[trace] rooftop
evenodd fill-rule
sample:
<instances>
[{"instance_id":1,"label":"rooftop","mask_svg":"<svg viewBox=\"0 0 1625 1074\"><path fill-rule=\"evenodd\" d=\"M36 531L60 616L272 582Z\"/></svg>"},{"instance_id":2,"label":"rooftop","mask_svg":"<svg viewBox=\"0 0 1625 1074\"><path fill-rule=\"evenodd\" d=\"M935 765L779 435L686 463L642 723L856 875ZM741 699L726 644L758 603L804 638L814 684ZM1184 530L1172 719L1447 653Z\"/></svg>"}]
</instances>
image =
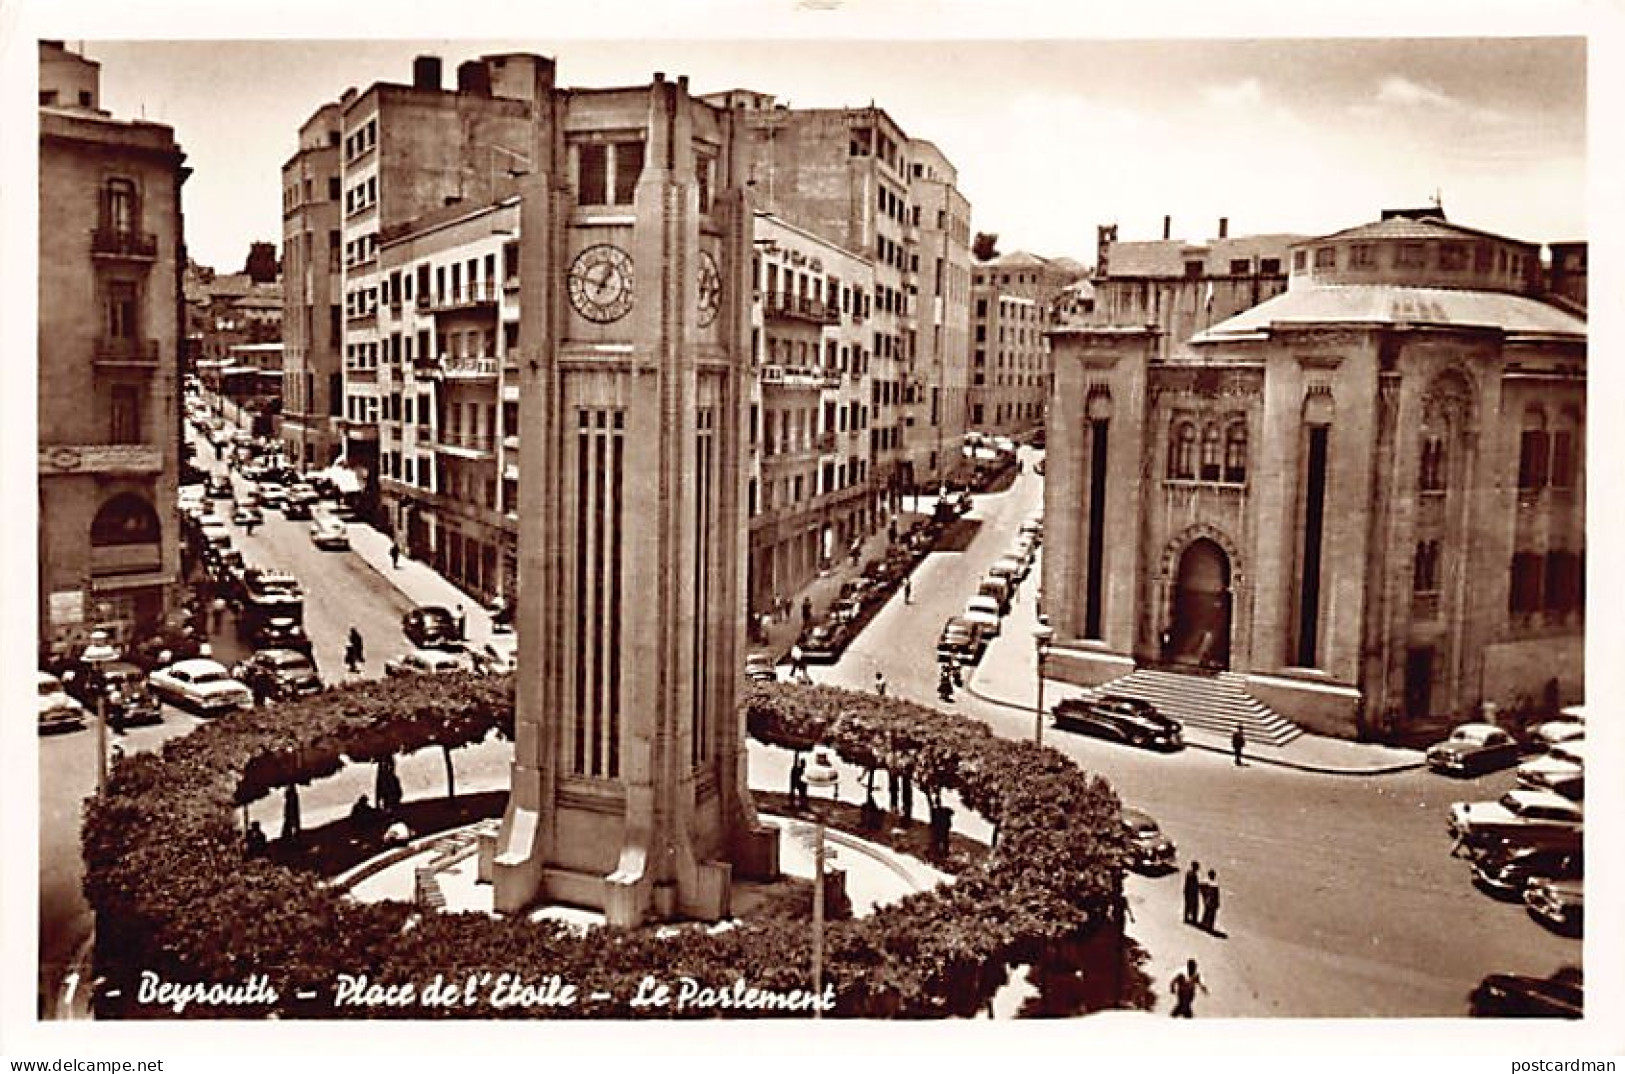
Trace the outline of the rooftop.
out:
<instances>
[{"instance_id":1,"label":"rooftop","mask_svg":"<svg viewBox=\"0 0 1625 1074\"><path fill-rule=\"evenodd\" d=\"M1523 295L1497 292L1389 285L1325 285L1292 288L1197 335L1190 341L1199 345L1262 335L1277 326L1295 324L1435 325L1448 327L1497 329L1510 336L1570 339L1583 342L1587 335L1587 321L1552 305Z\"/></svg>"}]
</instances>

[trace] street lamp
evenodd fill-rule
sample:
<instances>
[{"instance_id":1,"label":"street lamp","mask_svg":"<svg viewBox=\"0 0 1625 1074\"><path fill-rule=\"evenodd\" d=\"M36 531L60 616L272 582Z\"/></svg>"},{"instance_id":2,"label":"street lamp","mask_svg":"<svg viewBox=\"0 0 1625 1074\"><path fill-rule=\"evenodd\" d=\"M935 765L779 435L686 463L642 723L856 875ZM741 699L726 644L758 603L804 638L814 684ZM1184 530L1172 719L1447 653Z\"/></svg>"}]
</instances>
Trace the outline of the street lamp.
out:
<instances>
[{"instance_id":1,"label":"street lamp","mask_svg":"<svg viewBox=\"0 0 1625 1074\"><path fill-rule=\"evenodd\" d=\"M102 667L116 660L119 655L118 649L110 644L107 633L99 630L92 633L90 642L81 656L81 662L88 666L93 675L92 684L96 692L97 716L97 790L99 795L104 792L108 773L107 752L108 747L107 736L106 690L100 671Z\"/></svg>"},{"instance_id":2,"label":"street lamp","mask_svg":"<svg viewBox=\"0 0 1625 1074\"><path fill-rule=\"evenodd\" d=\"M813 921L812 985L814 998L813 1016L816 1020L821 1014L822 1000L825 863L825 825L822 810L813 806L815 823ZM815 750L812 762L808 766L803 778L810 788L832 788L832 793L838 781L838 773L829 758L827 749L820 747Z\"/></svg>"},{"instance_id":3,"label":"street lamp","mask_svg":"<svg viewBox=\"0 0 1625 1074\"><path fill-rule=\"evenodd\" d=\"M1035 745L1042 745L1042 738L1044 714L1044 664L1050 642L1054 633L1053 629L1047 624L1040 622L1033 628L1036 656L1036 689L1037 695L1035 721Z\"/></svg>"}]
</instances>

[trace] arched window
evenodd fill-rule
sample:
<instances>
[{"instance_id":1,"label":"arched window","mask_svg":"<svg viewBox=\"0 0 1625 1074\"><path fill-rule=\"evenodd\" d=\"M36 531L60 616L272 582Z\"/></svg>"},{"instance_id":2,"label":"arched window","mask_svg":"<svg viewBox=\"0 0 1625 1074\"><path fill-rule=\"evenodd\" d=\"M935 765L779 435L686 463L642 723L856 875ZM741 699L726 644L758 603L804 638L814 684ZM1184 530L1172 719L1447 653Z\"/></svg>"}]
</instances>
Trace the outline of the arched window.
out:
<instances>
[{"instance_id":1,"label":"arched window","mask_svg":"<svg viewBox=\"0 0 1625 1074\"><path fill-rule=\"evenodd\" d=\"M1222 442L1219 427L1214 423L1209 423L1203 430L1201 450L1201 479L1207 481L1217 481L1221 478Z\"/></svg>"},{"instance_id":2,"label":"arched window","mask_svg":"<svg viewBox=\"0 0 1625 1074\"><path fill-rule=\"evenodd\" d=\"M1231 424L1226 430L1224 453L1224 481L1231 483L1243 483L1246 478L1248 438L1246 423L1238 421Z\"/></svg>"},{"instance_id":3,"label":"arched window","mask_svg":"<svg viewBox=\"0 0 1625 1074\"><path fill-rule=\"evenodd\" d=\"M1169 458L1169 478L1190 480L1195 477L1195 461L1197 433L1194 424L1188 421L1181 421L1175 425L1170 445Z\"/></svg>"},{"instance_id":4,"label":"arched window","mask_svg":"<svg viewBox=\"0 0 1625 1074\"><path fill-rule=\"evenodd\" d=\"M1518 482L1518 489L1528 491L1538 490L1547 484L1549 468L1549 440L1545 425L1544 415L1538 409L1532 408L1525 413L1520 448Z\"/></svg>"},{"instance_id":5,"label":"arched window","mask_svg":"<svg viewBox=\"0 0 1625 1074\"><path fill-rule=\"evenodd\" d=\"M127 236L138 230L137 196L135 184L127 178L110 178L104 186L102 212L104 229L116 235Z\"/></svg>"},{"instance_id":6,"label":"arched window","mask_svg":"<svg viewBox=\"0 0 1625 1074\"><path fill-rule=\"evenodd\" d=\"M134 493L127 492L115 496L102 506L92 522L90 537L92 546L99 547L159 543L161 534L158 516L146 499Z\"/></svg>"},{"instance_id":7,"label":"arched window","mask_svg":"<svg viewBox=\"0 0 1625 1074\"><path fill-rule=\"evenodd\" d=\"M1445 445L1442 437L1430 436L1423 440L1419 478L1419 487L1421 491L1428 492L1444 491L1447 487Z\"/></svg>"}]
</instances>

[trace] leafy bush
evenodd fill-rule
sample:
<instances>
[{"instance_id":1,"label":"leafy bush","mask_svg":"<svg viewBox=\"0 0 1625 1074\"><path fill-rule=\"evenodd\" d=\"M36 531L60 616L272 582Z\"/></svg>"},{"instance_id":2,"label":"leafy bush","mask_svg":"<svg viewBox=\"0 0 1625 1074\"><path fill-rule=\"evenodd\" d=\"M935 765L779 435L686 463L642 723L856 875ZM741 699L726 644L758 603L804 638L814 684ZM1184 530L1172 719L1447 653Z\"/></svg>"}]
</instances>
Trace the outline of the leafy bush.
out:
<instances>
[{"instance_id":1,"label":"leafy bush","mask_svg":"<svg viewBox=\"0 0 1625 1074\"><path fill-rule=\"evenodd\" d=\"M637 1008L632 1003L646 975L674 984L684 976L721 989L741 978L752 987L787 992L808 986L810 930L800 922L744 921L722 931L695 924L578 934L558 925L474 914L419 914L402 903L353 904L304 872L261 858L246 858L232 809L288 783L322 777L343 764L437 744L449 749L513 727L511 685L504 680L436 676L354 684L268 711L241 712L118 765L105 796L91 802L85 827L86 895L98 914L98 1014L103 1017L619 1017L758 1013L715 1009ZM853 763L907 773L935 805L946 788L997 825L997 846L948 884L826 928L825 980L834 984L837 1015L924 1017L975 1014L1004 981L1010 968L1099 932L1114 907L1123 845L1116 795L1102 779L1088 777L1058 752L996 738L985 727L898 700L828 688L756 686L743 699L751 734L765 742L796 748L822 742ZM172 983L233 984L263 974L278 997L246 1006L196 1000L182 1009L141 999L143 970ZM340 975L364 974L375 984L424 986L438 975L458 990L458 1002L449 1005L341 1006L335 1002ZM534 981L555 974L578 989L573 1006L494 1005L489 985L506 972Z\"/></svg>"}]
</instances>

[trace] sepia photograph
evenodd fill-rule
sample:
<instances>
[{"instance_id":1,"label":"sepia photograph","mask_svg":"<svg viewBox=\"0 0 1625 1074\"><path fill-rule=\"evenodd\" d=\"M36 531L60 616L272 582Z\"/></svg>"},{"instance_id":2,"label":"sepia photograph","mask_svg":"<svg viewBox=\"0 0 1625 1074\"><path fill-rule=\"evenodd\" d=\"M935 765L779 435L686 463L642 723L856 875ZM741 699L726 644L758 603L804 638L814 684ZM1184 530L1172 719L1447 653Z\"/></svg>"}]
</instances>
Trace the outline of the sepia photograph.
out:
<instances>
[{"instance_id":1,"label":"sepia photograph","mask_svg":"<svg viewBox=\"0 0 1625 1074\"><path fill-rule=\"evenodd\" d=\"M726 1020L783 1043L832 1020L831 1047L930 1040L921 1023L959 1023L969 1047L1236 1053L1466 1050L1505 1058L1620 1055L1619 724L1610 714L1610 572L1587 586L1590 463L1607 489L1612 384L1588 378L1590 292L1617 332L1618 273L1588 286L1591 242L1617 253L1618 134L1598 141L1618 86L1617 20L1452 7L1362 25L1204 15L1111 27L1036 5L803 2L520 11L491 3L461 25L364 4L325 23L315 6L246 19L34 8L5 28L7 345L38 387L7 407L12 697L34 638L38 733L8 720L5 760L7 1056L94 1054L131 1038L225 1054L446 1046L447 1022L572 1021L569 1037L502 1036L619 1049L679 1027L692 1048L728 1048Z\"/></svg>"}]
</instances>

